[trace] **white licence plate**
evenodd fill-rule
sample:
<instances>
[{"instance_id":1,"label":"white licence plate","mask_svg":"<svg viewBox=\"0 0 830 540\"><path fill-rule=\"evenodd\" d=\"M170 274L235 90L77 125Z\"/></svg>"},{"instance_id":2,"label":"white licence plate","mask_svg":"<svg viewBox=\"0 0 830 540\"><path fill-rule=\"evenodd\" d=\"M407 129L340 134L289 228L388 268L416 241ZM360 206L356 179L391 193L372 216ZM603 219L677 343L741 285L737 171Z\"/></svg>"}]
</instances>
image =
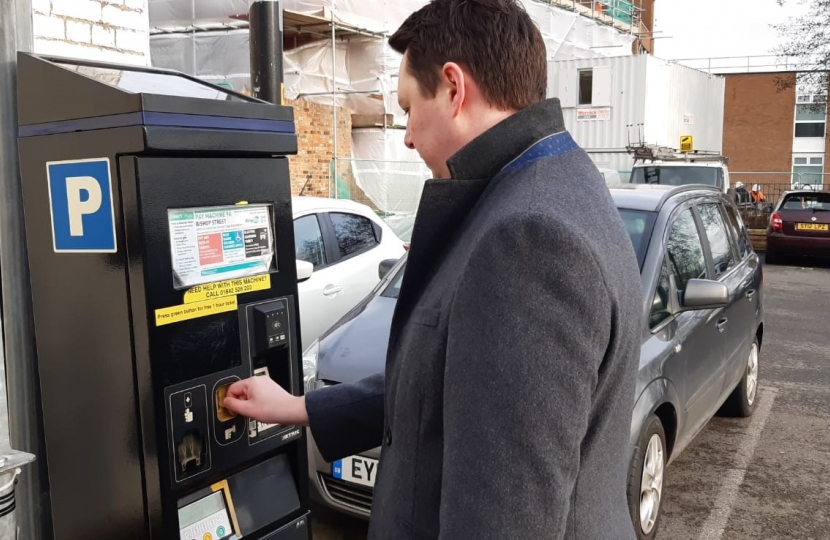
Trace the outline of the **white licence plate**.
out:
<instances>
[{"instance_id":1,"label":"white licence plate","mask_svg":"<svg viewBox=\"0 0 830 540\"><path fill-rule=\"evenodd\" d=\"M365 486L374 487L378 465L378 460L362 456L352 456L332 463L332 477Z\"/></svg>"}]
</instances>

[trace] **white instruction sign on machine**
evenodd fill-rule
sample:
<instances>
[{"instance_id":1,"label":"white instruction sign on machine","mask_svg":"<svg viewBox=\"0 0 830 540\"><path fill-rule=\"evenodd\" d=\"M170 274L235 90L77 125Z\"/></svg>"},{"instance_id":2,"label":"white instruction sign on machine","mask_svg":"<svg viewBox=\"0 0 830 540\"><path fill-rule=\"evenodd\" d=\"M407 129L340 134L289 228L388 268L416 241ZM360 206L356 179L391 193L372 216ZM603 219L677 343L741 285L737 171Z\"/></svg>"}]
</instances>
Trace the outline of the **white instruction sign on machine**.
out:
<instances>
[{"instance_id":1,"label":"white instruction sign on machine","mask_svg":"<svg viewBox=\"0 0 830 540\"><path fill-rule=\"evenodd\" d=\"M169 210L168 214L173 272L176 288L189 287L215 281L246 277L266 273L271 270L274 257L274 241L268 205L241 205L219 207Z\"/></svg>"}]
</instances>

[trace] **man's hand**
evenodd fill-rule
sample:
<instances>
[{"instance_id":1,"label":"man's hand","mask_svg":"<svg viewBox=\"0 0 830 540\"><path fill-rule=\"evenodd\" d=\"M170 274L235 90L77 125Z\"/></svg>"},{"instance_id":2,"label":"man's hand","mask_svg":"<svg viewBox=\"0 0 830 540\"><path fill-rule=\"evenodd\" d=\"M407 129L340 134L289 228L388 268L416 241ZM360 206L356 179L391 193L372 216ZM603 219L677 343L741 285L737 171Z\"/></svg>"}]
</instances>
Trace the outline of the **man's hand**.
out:
<instances>
[{"instance_id":1,"label":"man's hand","mask_svg":"<svg viewBox=\"0 0 830 540\"><path fill-rule=\"evenodd\" d=\"M308 426L308 418L304 397L294 396L286 391L269 377L256 376L233 384L229 388L223 404L231 411L243 416L268 424Z\"/></svg>"}]
</instances>

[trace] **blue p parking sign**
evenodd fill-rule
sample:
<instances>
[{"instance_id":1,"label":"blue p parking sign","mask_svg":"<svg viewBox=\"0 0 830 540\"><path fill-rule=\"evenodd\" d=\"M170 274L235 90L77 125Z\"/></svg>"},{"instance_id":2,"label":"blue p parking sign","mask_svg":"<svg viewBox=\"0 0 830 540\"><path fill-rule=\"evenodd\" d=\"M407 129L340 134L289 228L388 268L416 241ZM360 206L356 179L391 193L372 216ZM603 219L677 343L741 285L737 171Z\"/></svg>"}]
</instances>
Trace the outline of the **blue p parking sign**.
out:
<instances>
[{"instance_id":1,"label":"blue p parking sign","mask_svg":"<svg viewBox=\"0 0 830 540\"><path fill-rule=\"evenodd\" d=\"M55 252L89 253L110 253L117 252L110 166L109 158L97 158L93 159L52 162L46 163L53 233L53 246Z\"/></svg>"}]
</instances>

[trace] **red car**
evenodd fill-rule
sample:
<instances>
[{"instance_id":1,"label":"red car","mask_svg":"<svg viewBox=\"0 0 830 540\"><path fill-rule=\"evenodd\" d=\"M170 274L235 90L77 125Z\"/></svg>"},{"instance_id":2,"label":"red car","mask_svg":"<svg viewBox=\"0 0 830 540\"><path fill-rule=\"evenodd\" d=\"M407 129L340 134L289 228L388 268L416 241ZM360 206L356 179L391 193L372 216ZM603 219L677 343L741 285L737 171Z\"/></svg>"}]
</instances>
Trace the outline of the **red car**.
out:
<instances>
[{"instance_id":1,"label":"red car","mask_svg":"<svg viewBox=\"0 0 830 540\"><path fill-rule=\"evenodd\" d=\"M830 191L797 190L785 192L773 210L767 230L767 241L766 262L772 264L787 256L816 256L825 257L830 256Z\"/></svg>"}]
</instances>

